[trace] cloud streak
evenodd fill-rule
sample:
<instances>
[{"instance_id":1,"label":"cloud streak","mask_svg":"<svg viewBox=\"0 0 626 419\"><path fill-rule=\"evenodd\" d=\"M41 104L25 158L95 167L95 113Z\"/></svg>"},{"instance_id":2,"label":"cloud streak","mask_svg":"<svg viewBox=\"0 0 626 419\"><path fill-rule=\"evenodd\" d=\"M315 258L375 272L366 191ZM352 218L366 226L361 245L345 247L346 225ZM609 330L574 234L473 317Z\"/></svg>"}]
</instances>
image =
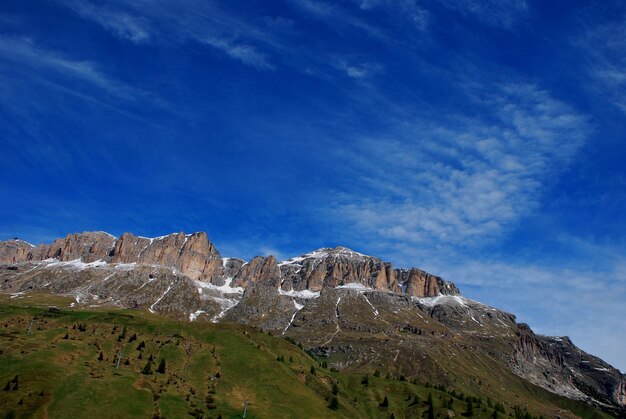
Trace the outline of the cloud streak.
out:
<instances>
[{"instance_id":1,"label":"cloud streak","mask_svg":"<svg viewBox=\"0 0 626 419\"><path fill-rule=\"evenodd\" d=\"M98 88L112 96L120 99L133 100L139 92L134 88L108 75L99 69L97 65L89 61L80 61L69 58L57 52L37 46L34 42L26 39L4 37L0 37L0 56L4 60L15 64L21 67L55 74L64 77L68 82L81 81Z\"/></svg>"},{"instance_id":2,"label":"cloud streak","mask_svg":"<svg viewBox=\"0 0 626 419\"><path fill-rule=\"evenodd\" d=\"M334 214L351 223L368 237L380 240L395 240L413 244L437 243L454 246L475 244L497 236L534 208L546 180L566 166L584 142L588 130L585 117L535 86L526 84L505 84L492 91L482 92L487 99L476 103L476 107L492 114L493 120L453 116L433 122L418 118L410 122L399 123L403 128L387 138L360 138L353 147L341 149L341 154L356 162L351 170L363 185L353 194L344 194L333 210Z\"/></svg>"}]
</instances>

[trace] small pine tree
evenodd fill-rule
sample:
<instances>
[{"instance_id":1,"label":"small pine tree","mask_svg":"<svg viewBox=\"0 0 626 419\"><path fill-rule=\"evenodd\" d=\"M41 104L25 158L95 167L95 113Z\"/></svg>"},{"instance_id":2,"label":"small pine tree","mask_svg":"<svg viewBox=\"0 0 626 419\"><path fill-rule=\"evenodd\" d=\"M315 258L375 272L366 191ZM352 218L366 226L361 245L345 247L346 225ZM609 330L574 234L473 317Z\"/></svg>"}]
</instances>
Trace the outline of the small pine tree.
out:
<instances>
[{"instance_id":1,"label":"small pine tree","mask_svg":"<svg viewBox=\"0 0 626 419\"><path fill-rule=\"evenodd\" d=\"M336 396L338 394L339 390L338 385L335 383L333 383L332 390L332 394Z\"/></svg>"},{"instance_id":2,"label":"small pine tree","mask_svg":"<svg viewBox=\"0 0 626 419\"><path fill-rule=\"evenodd\" d=\"M368 374L365 374L362 379L361 384L368 388L369 385L369 378Z\"/></svg>"},{"instance_id":3,"label":"small pine tree","mask_svg":"<svg viewBox=\"0 0 626 419\"><path fill-rule=\"evenodd\" d=\"M399 381L406 381L406 377L403 375L401 375L399 379Z\"/></svg>"},{"instance_id":4,"label":"small pine tree","mask_svg":"<svg viewBox=\"0 0 626 419\"><path fill-rule=\"evenodd\" d=\"M337 398L335 397L333 397L330 402L328 406L329 409L334 410L338 410L339 408L339 402Z\"/></svg>"},{"instance_id":5,"label":"small pine tree","mask_svg":"<svg viewBox=\"0 0 626 419\"><path fill-rule=\"evenodd\" d=\"M408 406L412 406L417 405L421 402L420 401L419 395L415 394L414 397L413 402Z\"/></svg>"},{"instance_id":6,"label":"small pine tree","mask_svg":"<svg viewBox=\"0 0 626 419\"><path fill-rule=\"evenodd\" d=\"M292 363L293 362L293 358L291 355L289 358L289 362Z\"/></svg>"},{"instance_id":7,"label":"small pine tree","mask_svg":"<svg viewBox=\"0 0 626 419\"><path fill-rule=\"evenodd\" d=\"M104 357L102 352L100 352L98 357L98 361L103 361Z\"/></svg>"},{"instance_id":8,"label":"small pine tree","mask_svg":"<svg viewBox=\"0 0 626 419\"><path fill-rule=\"evenodd\" d=\"M137 346L136 350L141 351L145 346L145 342L143 341Z\"/></svg>"},{"instance_id":9,"label":"small pine tree","mask_svg":"<svg viewBox=\"0 0 626 419\"><path fill-rule=\"evenodd\" d=\"M161 374L165 374L166 368L166 364L165 359L161 359L160 363L157 369L157 372Z\"/></svg>"},{"instance_id":10,"label":"small pine tree","mask_svg":"<svg viewBox=\"0 0 626 419\"><path fill-rule=\"evenodd\" d=\"M395 419L395 416L393 412L392 412L390 416L390 419Z\"/></svg>"},{"instance_id":11,"label":"small pine tree","mask_svg":"<svg viewBox=\"0 0 626 419\"><path fill-rule=\"evenodd\" d=\"M8 381L3 389L3 391L10 391L11 389L11 383L9 380L9 383Z\"/></svg>"},{"instance_id":12,"label":"small pine tree","mask_svg":"<svg viewBox=\"0 0 626 419\"><path fill-rule=\"evenodd\" d=\"M383 401L378 405L383 408L387 408L389 405L388 399L387 396L385 396Z\"/></svg>"},{"instance_id":13,"label":"small pine tree","mask_svg":"<svg viewBox=\"0 0 626 419\"><path fill-rule=\"evenodd\" d=\"M380 371L378 369L376 370L375 371L373 375L375 375L373 376L379 378L381 375Z\"/></svg>"},{"instance_id":14,"label":"small pine tree","mask_svg":"<svg viewBox=\"0 0 626 419\"><path fill-rule=\"evenodd\" d=\"M473 416L474 413L473 408L473 404L471 398L467 403L467 409L466 416L470 417Z\"/></svg>"},{"instance_id":15,"label":"small pine tree","mask_svg":"<svg viewBox=\"0 0 626 419\"><path fill-rule=\"evenodd\" d=\"M311 366L310 369L310 374L315 375L316 373L315 367L313 366Z\"/></svg>"},{"instance_id":16,"label":"small pine tree","mask_svg":"<svg viewBox=\"0 0 626 419\"><path fill-rule=\"evenodd\" d=\"M494 410L492 416L491 415L492 419L499 419L499 414L497 410Z\"/></svg>"},{"instance_id":17,"label":"small pine tree","mask_svg":"<svg viewBox=\"0 0 626 419\"><path fill-rule=\"evenodd\" d=\"M69 335L67 332L64 337L62 338L66 340L69 339Z\"/></svg>"},{"instance_id":18,"label":"small pine tree","mask_svg":"<svg viewBox=\"0 0 626 419\"><path fill-rule=\"evenodd\" d=\"M133 334L129 339L128 343L129 341L129 343L135 341L137 339L137 335L135 334Z\"/></svg>"},{"instance_id":19,"label":"small pine tree","mask_svg":"<svg viewBox=\"0 0 626 419\"><path fill-rule=\"evenodd\" d=\"M150 361L148 361L142 370L142 374L147 375L153 374L152 373L152 362Z\"/></svg>"}]
</instances>

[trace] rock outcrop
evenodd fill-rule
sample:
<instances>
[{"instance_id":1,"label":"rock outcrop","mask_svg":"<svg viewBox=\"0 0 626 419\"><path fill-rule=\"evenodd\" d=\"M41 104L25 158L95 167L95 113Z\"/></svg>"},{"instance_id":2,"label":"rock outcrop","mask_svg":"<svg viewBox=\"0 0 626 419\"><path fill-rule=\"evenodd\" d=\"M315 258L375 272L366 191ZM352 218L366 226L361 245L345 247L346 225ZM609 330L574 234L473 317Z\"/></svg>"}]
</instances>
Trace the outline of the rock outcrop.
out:
<instances>
[{"instance_id":1,"label":"rock outcrop","mask_svg":"<svg viewBox=\"0 0 626 419\"><path fill-rule=\"evenodd\" d=\"M395 271L398 282L402 284L404 292L410 296L419 297L433 297L441 294L446 295L459 295L460 293L458 289L453 283L445 281L441 278L430 274L417 268L409 269L396 269Z\"/></svg>"},{"instance_id":2,"label":"rock outcrop","mask_svg":"<svg viewBox=\"0 0 626 419\"><path fill-rule=\"evenodd\" d=\"M242 265L234 277L232 284L234 286L247 287L250 282L259 283L273 287L277 289L280 287L281 275L277 262L274 256L270 256L266 258L258 256L253 258L250 262Z\"/></svg>"},{"instance_id":3,"label":"rock outcrop","mask_svg":"<svg viewBox=\"0 0 626 419\"><path fill-rule=\"evenodd\" d=\"M391 263L383 261L375 257L364 255L344 247L324 248L315 251L283 262L279 264L282 277L282 290L287 291L299 291L303 290L318 291L325 287L335 287L348 284L359 284L368 288L396 292L401 292L401 288L396 279L395 272Z\"/></svg>"}]
</instances>

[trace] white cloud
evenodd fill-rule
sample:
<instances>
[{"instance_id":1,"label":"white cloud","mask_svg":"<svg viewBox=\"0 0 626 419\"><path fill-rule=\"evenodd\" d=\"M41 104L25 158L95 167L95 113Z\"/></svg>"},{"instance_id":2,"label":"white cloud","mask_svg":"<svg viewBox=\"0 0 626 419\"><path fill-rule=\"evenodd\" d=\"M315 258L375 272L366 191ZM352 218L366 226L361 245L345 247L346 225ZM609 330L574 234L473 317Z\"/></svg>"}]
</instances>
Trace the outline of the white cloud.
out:
<instances>
[{"instance_id":1,"label":"white cloud","mask_svg":"<svg viewBox=\"0 0 626 419\"><path fill-rule=\"evenodd\" d=\"M137 44L151 42L179 42L194 41L213 46L239 62L261 70L273 69L274 65L270 61L269 55L261 51L260 45L281 49L282 47L272 32L285 27L283 20L261 20L267 27L257 24L249 24L243 17L224 11L216 3L197 0L186 0L174 3L164 0L114 0L103 6L96 6L84 0L75 0L68 3L60 3L77 12L82 18L96 22L120 39L125 39Z\"/></svg>"},{"instance_id":2,"label":"white cloud","mask_svg":"<svg viewBox=\"0 0 626 419\"><path fill-rule=\"evenodd\" d=\"M450 8L456 10L465 15L473 16L486 25L508 29L512 28L522 19L528 14L529 9L525 0L485 0L481 1L467 0L443 0L443 3Z\"/></svg>"},{"instance_id":3,"label":"white cloud","mask_svg":"<svg viewBox=\"0 0 626 419\"><path fill-rule=\"evenodd\" d=\"M576 40L575 44L587 58L583 61L586 65L588 73L591 77L592 83L587 87L609 100L614 105L626 113L626 99L624 99L626 91L626 49L626 18L622 17L620 21L607 24L593 26L589 24L589 28Z\"/></svg>"},{"instance_id":4,"label":"white cloud","mask_svg":"<svg viewBox=\"0 0 626 419\"><path fill-rule=\"evenodd\" d=\"M259 51L254 47L249 45L233 43L223 39L209 38L205 40L206 43L227 53L231 57L238 60L247 65L260 69L272 69L276 68L269 62L267 55Z\"/></svg>"},{"instance_id":5,"label":"white cloud","mask_svg":"<svg viewBox=\"0 0 626 419\"><path fill-rule=\"evenodd\" d=\"M125 39L137 44L147 42L150 37L150 33L146 19L141 17L134 16L128 13L117 11L104 7L98 7L88 2L80 0L67 2L66 5L71 8L82 17L85 19L91 20L99 24L118 38Z\"/></svg>"},{"instance_id":6,"label":"white cloud","mask_svg":"<svg viewBox=\"0 0 626 419\"><path fill-rule=\"evenodd\" d=\"M457 115L439 116L429 121L419 117L412 121L396 121L401 128L384 138L361 138L338 152L345 160L354 162L352 169L354 193L342 194L332 213L351 223L368 239L399 240L416 245L430 243L446 244L456 247L483 241L497 236L536 206L544 184L569 163L584 141L587 131L585 118L567 105L552 98L548 93L531 85L507 84L490 91L482 91L477 97L490 99L476 99L475 108L493 117L483 119L462 117Z\"/></svg>"},{"instance_id":7,"label":"white cloud","mask_svg":"<svg viewBox=\"0 0 626 419\"><path fill-rule=\"evenodd\" d=\"M375 75L379 74L384 71L384 67L381 64L368 62L356 63L349 63L345 60L338 60L335 67L342 71L348 76L355 79L364 79L369 78Z\"/></svg>"},{"instance_id":8,"label":"white cloud","mask_svg":"<svg viewBox=\"0 0 626 419\"><path fill-rule=\"evenodd\" d=\"M29 40L14 38L0 37L0 57L8 61L13 62L20 66L53 72L68 79L83 81L99 88L116 97L128 100L132 100L139 93L135 89L109 76L100 70L96 64L88 61L79 61L68 58L54 51L39 47Z\"/></svg>"}]
</instances>

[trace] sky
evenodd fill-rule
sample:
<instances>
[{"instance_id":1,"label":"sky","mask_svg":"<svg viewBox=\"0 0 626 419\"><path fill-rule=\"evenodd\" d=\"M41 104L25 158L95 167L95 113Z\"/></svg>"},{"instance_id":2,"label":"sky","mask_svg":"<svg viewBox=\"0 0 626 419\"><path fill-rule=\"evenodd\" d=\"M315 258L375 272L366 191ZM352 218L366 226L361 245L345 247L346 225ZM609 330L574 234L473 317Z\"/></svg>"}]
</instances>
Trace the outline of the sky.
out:
<instances>
[{"instance_id":1,"label":"sky","mask_svg":"<svg viewBox=\"0 0 626 419\"><path fill-rule=\"evenodd\" d=\"M102 230L118 235L126 231L149 237L180 231L206 231L222 255L248 258L272 254L283 260L322 247L342 245L393 262L396 267L419 267L456 283L465 296L511 312L539 333L571 337L576 345L626 372L626 67L626 5L623 1L423 0L283 0L261 1L161 0L3 0L0 9L0 240L18 237L37 244L74 232Z\"/></svg>"}]
</instances>

